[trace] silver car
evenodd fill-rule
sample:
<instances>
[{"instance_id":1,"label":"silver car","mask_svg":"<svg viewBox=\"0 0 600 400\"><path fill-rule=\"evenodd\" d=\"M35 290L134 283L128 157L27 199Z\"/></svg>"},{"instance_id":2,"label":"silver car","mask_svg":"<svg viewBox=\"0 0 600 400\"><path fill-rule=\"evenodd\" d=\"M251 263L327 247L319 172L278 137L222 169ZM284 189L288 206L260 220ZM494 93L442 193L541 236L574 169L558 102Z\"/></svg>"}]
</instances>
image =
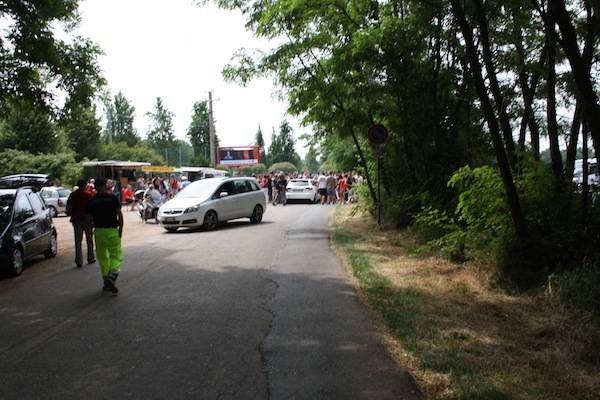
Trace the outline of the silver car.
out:
<instances>
[{"instance_id":1,"label":"silver car","mask_svg":"<svg viewBox=\"0 0 600 400\"><path fill-rule=\"evenodd\" d=\"M182 227L203 227L207 230L215 229L220 222L241 218L249 218L252 223L260 223L266 208L266 201L265 196L260 187L254 178L238 178L211 178L195 181L182 190L172 199L160 207L158 214L158 222L168 231L173 232Z\"/></svg>"},{"instance_id":2,"label":"silver car","mask_svg":"<svg viewBox=\"0 0 600 400\"><path fill-rule=\"evenodd\" d=\"M49 209L52 217L56 217L60 213L66 214L66 206L68 198L71 192L72 191L68 189L63 187L49 186L51 187L43 187L40 192L40 194L44 200L48 209Z\"/></svg>"}]
</instances>

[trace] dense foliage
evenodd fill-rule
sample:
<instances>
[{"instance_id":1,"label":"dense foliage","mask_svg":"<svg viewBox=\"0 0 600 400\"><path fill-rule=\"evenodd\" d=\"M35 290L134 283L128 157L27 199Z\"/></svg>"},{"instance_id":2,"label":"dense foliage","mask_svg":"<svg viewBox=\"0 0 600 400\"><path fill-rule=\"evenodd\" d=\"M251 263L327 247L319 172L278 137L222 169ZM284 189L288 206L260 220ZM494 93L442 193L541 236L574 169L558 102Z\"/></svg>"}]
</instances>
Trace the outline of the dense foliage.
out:
<instances>
[{"instance_id":1,"label":"dense foliage","mask_svg":"<svg viewBox=\"0 0 600 400\"><path fill-rule=\"evenodd\" d=\"M451 239L459 253L473 247L492 249L506 265L506 270L517 280L528 284L555 270L569 268L598 250L598 204L592 202L586 185L581 189L571 183L578 145L582 146L584 156L593 154L585 139L589 133L596 153L600 145L600 110L597 95L596 39L600 9L594 2L557 0L531 1L436 0L428 2L400 0L315 2L307 0L215 0L222 7L241 10L247 20L247 27L263 38L276 39L278 45L268 52L241 49L223 72L226 78L244 84L256 77L272 75L289 96L289 113L302 116L304 124L313 127L327 169L346 170L359 167L366 179L370 206L377 203L375 150L366 141L365 132L374 123L382 123L390 130L390 139L382 150L383 164L381 179L386 216L400 225L440 223L438 239ZM539 163L542 138L549 144L550 163ZM561 142L566 155L561 158Z\"/></svg>"}]
</instances>

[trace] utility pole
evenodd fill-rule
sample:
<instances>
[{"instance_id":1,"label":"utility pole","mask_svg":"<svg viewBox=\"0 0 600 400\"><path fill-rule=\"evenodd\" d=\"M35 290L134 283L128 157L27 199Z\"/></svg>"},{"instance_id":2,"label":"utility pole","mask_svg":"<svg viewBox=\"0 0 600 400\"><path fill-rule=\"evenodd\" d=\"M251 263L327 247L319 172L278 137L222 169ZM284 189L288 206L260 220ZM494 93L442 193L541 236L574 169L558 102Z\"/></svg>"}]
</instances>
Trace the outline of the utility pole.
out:
<instances>
[{"instance_id":1,"label":"utility pole","mask_svg":"<svg viewBox=\"0 0 600 400\"><path fill-rule=\"evenodd\" d=\"M211 167L215 167L216 165L215 139L215 133L213 113L212 97L212 93L213 92L209 91L209 135L210 157L210 161Z\"/></svg>"}]
</instances>

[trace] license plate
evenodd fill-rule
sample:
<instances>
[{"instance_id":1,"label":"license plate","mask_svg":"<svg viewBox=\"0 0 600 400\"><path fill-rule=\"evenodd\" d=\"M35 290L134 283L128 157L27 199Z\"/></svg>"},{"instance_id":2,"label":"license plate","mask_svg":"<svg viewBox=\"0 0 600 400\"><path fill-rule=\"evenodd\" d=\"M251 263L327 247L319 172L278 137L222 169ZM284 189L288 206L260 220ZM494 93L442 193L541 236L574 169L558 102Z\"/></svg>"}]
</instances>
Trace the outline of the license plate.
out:
<instances>
[{"instance_id":1,"label":"license plate","mask_svg":"<svg viewBox=\"0 0 600 400\"><path fill-rule=\"evenodd\" d=\"M174 222L175 220L175 218L171 217L165 217L164 219L163 217L163 222Z\"/></svg>"}]
</instances>

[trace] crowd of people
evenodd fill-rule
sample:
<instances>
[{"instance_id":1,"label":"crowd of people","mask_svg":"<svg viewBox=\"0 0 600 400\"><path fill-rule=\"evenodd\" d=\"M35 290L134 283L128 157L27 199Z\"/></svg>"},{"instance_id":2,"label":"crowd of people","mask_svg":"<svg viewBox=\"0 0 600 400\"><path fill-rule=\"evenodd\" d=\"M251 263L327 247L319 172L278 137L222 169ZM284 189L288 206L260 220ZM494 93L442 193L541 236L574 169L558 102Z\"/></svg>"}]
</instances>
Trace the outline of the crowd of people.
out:
<instances>
[{"instance_id":1,"label":"crowd of people","mask_svg":"<svg viewBox=\"0 0 600 400\"><path fill-rule=\"evenodd\" d=\"M320 204L326 204L349 203L357 201L356 187L364 182L362 176L353 170L352 172L340 173L331 172L316 174L305 172L283 173L285 172L263 174L254 176L265 192L269 202L275 205L279 204L287 205L286 191L289 181L295 179L308 179L318 189ZM129 206L134 210L136 201L135 193L142 190L146 193L151 192L155 195L160 194L162 203L173 197L190 183L185 176L172 176L168 177L138 177L136 181L121 188L118 182L108 179L106 183L108 193L120 194L121 203ZM92 195L96 193L94 179L90 178L85 185L85 191Z\"/></svg>"},{"instance_id":2,"label":"crowd of people","mask_svg":"<svg viewBox=\"0 0 600 400\"><path fill-rule=\"evenodd\" d=\"M259 175L256 179L267 194L268 200L274 205L281 204L286 205L287 201L286 194L288 182L293 179L306 179L311 181L312 185L317 187L321 204L351 203L357 201L356 189L357 185L362 184L363 178L356 171L345 173L339 173L331 172L319 174L303 173L296 173L287 174L283 172Z\"/></svg>"},{"instance_id":3,"label":"crowd of people","mask_svg":"<svg viewBox=\"0 0 600 400\"><path fill-rule=\"evenodd\" d=\"M178 191L186 187L189 183L185 177L172 176L167 178L155 177L146 178L140 177L133 183L121 188L119 183L109 179L88 179L88 181L80 180L67 201L67 208L74 229L75 243L75 265L80 268L83 263L82 240L85 236L87 247L87 260L89 264L99 261L104 291L118 293L116 282L122 262L121 239L123 228L122 204L131 204L133 209L136 202L135 193L144 190L144 201L160 203L175 196ZM362 183L363 178L353 171L348 173L334 173L320 174L298 173L287 174L282 172L266 174L255 177L263 189L269 201L274 205L287 203L286 193L289 180L300 179L310 180L311 184L317 188L321 204L347 203L356 201L356 187ZM96 246L94 252L94 236Z\"/></svg>"}]
</instances>

